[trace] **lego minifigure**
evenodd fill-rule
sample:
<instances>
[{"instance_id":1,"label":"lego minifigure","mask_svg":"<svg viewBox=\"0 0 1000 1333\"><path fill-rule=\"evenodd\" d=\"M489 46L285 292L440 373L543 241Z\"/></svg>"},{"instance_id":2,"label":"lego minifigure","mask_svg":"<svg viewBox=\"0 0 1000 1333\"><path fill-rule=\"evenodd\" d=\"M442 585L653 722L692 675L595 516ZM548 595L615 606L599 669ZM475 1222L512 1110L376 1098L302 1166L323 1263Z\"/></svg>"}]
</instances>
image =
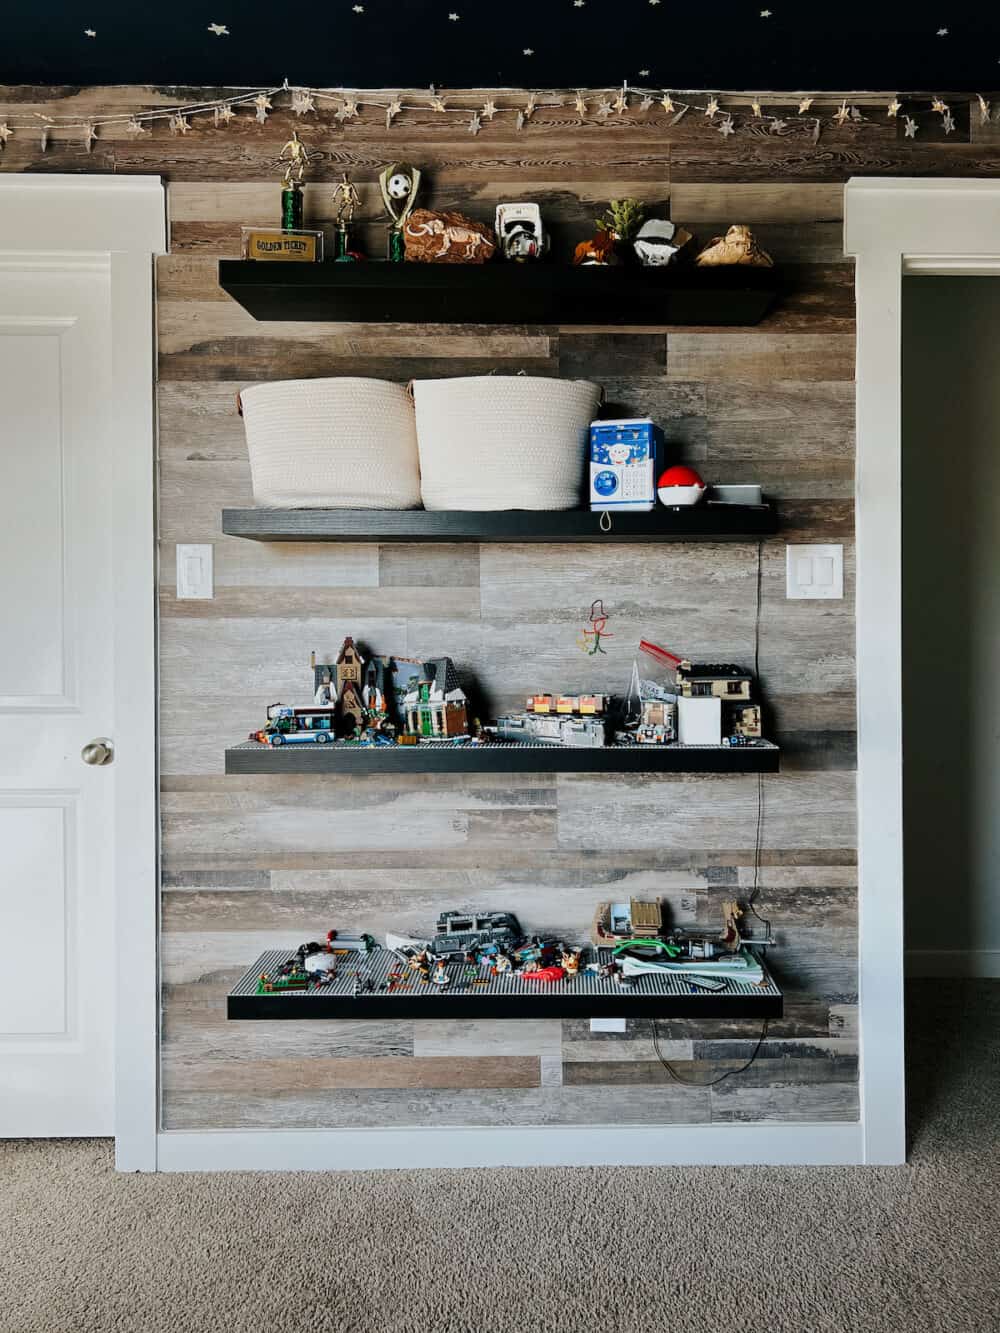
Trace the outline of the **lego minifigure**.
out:
<instances>
[{"instance_id":1,"label":"lego minifigure","mask_svg":"<svg viewBox=\"0 0 1000 1333\"><path fill-rule=\"evenodd\" d=\"M431 976L431 980L433 984L441 988L449 987L451 979L444 959L439 959L435 964Z\"/></svg>"}]
</instances>

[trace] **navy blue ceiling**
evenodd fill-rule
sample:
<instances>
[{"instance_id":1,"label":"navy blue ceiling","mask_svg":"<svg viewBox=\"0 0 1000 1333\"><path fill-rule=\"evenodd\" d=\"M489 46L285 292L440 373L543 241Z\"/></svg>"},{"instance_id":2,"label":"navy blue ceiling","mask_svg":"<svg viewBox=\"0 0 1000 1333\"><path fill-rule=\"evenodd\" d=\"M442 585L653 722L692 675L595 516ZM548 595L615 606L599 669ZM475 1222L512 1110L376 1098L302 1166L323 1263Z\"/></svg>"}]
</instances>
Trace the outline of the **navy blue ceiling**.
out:
<instances>
[{"instance_id":1,"label":"navy blue ceiling","mask_svg":"<svg viewBox=\"0 0 1000 1333\"><path fill-rule=\"evenodd\" d=\"M133 83L259 86L283 81L315 86L566 87L613 85L622 80L676 89L989 91L1000 86L1000 11L992 4L865 3L789 0L714 0L708 5L685 0L451 0L176 0L155 4L148 0L26 0L3 5L0 83L61 84Z\"/></svg>"}]
</instances>

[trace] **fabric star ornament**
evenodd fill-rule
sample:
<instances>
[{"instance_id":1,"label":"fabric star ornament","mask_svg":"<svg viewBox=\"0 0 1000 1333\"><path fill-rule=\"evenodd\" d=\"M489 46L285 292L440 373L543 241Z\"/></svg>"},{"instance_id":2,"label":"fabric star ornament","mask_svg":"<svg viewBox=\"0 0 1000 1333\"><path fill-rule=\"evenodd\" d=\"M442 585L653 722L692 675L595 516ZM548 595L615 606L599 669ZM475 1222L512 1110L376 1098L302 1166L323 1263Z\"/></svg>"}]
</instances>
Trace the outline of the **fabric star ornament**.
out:
<instances>
[{"instance_id":1,"label":"fabric star ornament","mask_svg":"<svg viewBox=\"0 0 1000 1333\"><path fill-rule=\"evenodd\" d=\"M980 118L980 124L984 124L988 123L991 117L991 104L979 93L978 98Z\"/></svg>"},{"instance_id":2,"label":"fabric star ornament","mask_svg":"<svg viewBox=\"0 0 1000 1333\"><path fill-rule=\"evenodd\" d=\"M0 151L5 146L7 141L11 136L13 132L6 122L0 122Z\"/></svg>"},{"instance_id":3,"label":"fabric star ornament","mask_svg":"<svg viewBox=\"0 0 1000 1333\"><path fill-rule=\"evenodd\" d=\"M833 119L838 125L843 126L850 117L850 111L845 99L834 113Z\"/></svg>"},{"instance_id":4,"label":"fabric star ornament","mask_svg":"<svg viewBox=\"0 0 1000 1333\"><path fill-rule=\"evenodd\" d=\"M335 118L342 123L349 119L357 117L359 113L357 100L350 98L344 98L340 106L335 114Z\"/></svg>"},{"instance_id":5,"label":"fabric star ornament","mask_svg":"<svg viewBox=\"0 0 1000 1333\"><path fill-rule=\"evenodd\" d=\"M670 93L665 93L661 100L661 104L664 110L668 114L672 114L675 109L675 105L671 96Z\"/></svg>"},{"instance_id":6,"label":"fabric star ornament","mask_svg":"<svg viewBox=\"0 0 1000 1333\"><path fill-rule=\"evenodd\" d=\"M754 99L751 103L752 114L757 118L762 118L762 107L761 103L758 99Z\"/></svg>"},{"instance_id":7,"label":"fabric star ornament","mask_svg":"<svg viewBox=\"0 0 1000 1333\"><path fill-rule=\"evenodd\" d=\"M917 121L911 117L907 116L904 119L904 134L906 138L915 138L917 127Z\"/></svg>"},{"instance_id":8,"label":"fabric star ornament","mask_svg":"<svg viewBox=\"0 0 1000 1333\"><path fill-rule=\"evenodd\" d=\"M481 127L481 118L479 112L473 112L470 118L468 127L469 133L474 136L479 134Z\"/></svg>"},{"instance_id":9,"label":"fabric star ornament","mask_svg":"<svg viewBox=\"0 0 1000 1333\"><path fill-rule=\"evenodd\" d=\"M175 113L169 118L168 125L171 132L175 134L179 133L185 135L190 131L191 127L190 123L186 117L179 113Z\"/></svg>"},{"instance_id":10,"label":"fabric star ornament","mask_svg":"<svg viewBox=\"0 0 1000 1333\"><path fill-rule=\"evenodd\" d=\"M489 97L484 104L480 114L483 119L492 120L496 114L497 108L495 102Z\"/></svg>"},{"instance_id":11,"label":"fabric star ornament","mask_svg":"<svg viewBox=\"0 0 1000 1333\"><path fill-rule=\"evenodd\" d=\"M312 94L298 91L293 94L291 102L291 109L296 116L300 116L311 112L315 113L315 104Z\"/></svg>"},{"instance_id":12,"label":"fabric star ornament","mask_svg":"<svg viewBox=\"0 0 1000 1333\"><path fill-rule=\"evenodd\" d=\"M935 96L932 102L931 110L942 115L947 113L949 109L948 104L943 101L939 96Z\"/></svg>"},{"instance_id":13,"label":"fabric star ornament","mask_svg":"<svg viewBox=\"0 0 1000 1333\"><path fill-rule=\"evenodd\" d=\"M813 104L814 99L810 96L802 98L798 104L797 113L801 115L808 111Z\"/></svg>"},{"instance_id":14,"label":"fabric star ornament","mask_svg":"<svg viewBox=\"0 0 1000 1333\"><path fill-rule=\"evenodd\" d=\"M717 97L711 96L705 108L704 114L707 118L712 119L719 113L719 103Z\"/></svg>"},{"instance_id":15,"label":"fabric star ornament","mask_svg":"<svg viewBox=\"0 0 1000 1333\"><path fill-rule=\"evenodd\" d=\"M132 116L126 125L126 133L133 137L137 137L149 132L138 120L135 116Z\"/></svg>"},{"instance_id":16,"label":"fabric star ornament","mask_svg":"<svg viewBox=\"0 0 1000 1333\"><path fill-rule=\"evenodd\" d=\"M735 132L734 125L731 116L722 122L718 127L718 132L726 139Z\"/></svg>"},{"instance_id":17,"label":"fabric star ornament","mask_svg":"<svg viewBox=\"0 0 1000 1333\"><path fill-rule=\"evenodd\" d=\"M898 114L902 107L902 104L895 95L888 105L887 110L887 116L890 118L897 118Z\"/></svg>"},{"instance_id":18,"label":"fabric star ornament","mask_svg":"<svg viewBox=\"0 0 1000 1333\"><path fill-rule=\"evenodd\" d=\"M394 119L402 111L402 102L397 98L393 98L390 102L386 109L386 127L390 128Z\"/></svg>"},{"instance_id":19,"label":"fabric star ornament","mask_svg":"<svg viewBox=\"0 0 1000 1333\"><path fill-rule=\"evenodd\" d=\"M267 112L273 107L268 95L261 93L252 101L256 109L255 114L255 118L258 123L263 124L267 119Z\"/></svg>"}]
</instances>

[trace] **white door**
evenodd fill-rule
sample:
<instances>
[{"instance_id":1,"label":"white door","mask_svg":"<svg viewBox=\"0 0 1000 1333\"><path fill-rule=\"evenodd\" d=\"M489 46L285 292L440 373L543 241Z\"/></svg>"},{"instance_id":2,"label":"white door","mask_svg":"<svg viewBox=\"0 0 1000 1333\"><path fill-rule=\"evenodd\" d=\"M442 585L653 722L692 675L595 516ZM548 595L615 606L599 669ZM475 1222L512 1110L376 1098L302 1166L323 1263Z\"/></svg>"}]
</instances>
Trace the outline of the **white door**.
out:
<instances>
[{"instance_id":1,"label":"white door","mask_svg":"<svg viewBox=\"0 0 1000 1333\"><path fill-rule=\"evenodd\" d=\"M100 746L114 743L114 638L111 539L111 257L0 253L0 657L0 1136L108 1135L114 1130L114 763L84 762L84 747L91 761L105 758Z\"/></svg>"}]
</instances>

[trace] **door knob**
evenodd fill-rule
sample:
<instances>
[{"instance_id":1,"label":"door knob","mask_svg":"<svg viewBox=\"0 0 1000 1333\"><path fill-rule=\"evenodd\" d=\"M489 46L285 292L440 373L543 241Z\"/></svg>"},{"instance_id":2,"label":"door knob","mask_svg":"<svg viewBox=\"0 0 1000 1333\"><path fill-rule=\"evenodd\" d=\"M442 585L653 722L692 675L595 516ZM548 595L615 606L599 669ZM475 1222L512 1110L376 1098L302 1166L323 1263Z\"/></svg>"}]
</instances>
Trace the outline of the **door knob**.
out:
<instances>
[{"instance_id":1,"label":"door knob","mask_svg":"<svg viewBox=\"0 0 1000 1333\"><path fill-rule=\"evenodd\" d=\"M85 763L95 766L103 766L112 762L114 757L114 749L113 742L107 738L96 738L82 747L81 757Z\"/></svg>"}]
</instances>

